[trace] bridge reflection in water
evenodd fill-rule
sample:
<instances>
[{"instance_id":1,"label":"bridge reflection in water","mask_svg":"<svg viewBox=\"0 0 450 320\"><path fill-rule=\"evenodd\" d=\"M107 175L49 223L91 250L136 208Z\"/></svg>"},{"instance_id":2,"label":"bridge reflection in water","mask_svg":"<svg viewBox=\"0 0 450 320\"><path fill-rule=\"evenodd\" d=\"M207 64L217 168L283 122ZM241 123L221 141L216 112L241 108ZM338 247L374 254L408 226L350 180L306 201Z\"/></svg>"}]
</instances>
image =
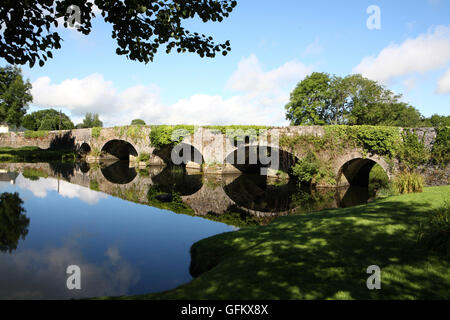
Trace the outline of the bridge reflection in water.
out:
<instances>
[{"instance_id":1,"label":"bridge reflection in water","mask_svg":"<svg viewBox=\"0 0 450 320\"><path fill-rule=\"evenodd\" d=\"M199 216L239 227L250 225L267 224L276 217L295 213L308 212L329 208L347 207L367 202L369 195L368 189L359 187L321 188L299 188L294 182L273 180L264 176L243 174L239 175L202 175L200 171L186 169L185 167L172 167L154 166L143 169L131 167L128 161L116 161L91 164L81 163L74 164L60 163L34 163L0 164L0 169L4 172L29 172L34 173L37 177L41 176L52 177L130 201L172 211L176 213Z\"/></svg>"}]
</instances>

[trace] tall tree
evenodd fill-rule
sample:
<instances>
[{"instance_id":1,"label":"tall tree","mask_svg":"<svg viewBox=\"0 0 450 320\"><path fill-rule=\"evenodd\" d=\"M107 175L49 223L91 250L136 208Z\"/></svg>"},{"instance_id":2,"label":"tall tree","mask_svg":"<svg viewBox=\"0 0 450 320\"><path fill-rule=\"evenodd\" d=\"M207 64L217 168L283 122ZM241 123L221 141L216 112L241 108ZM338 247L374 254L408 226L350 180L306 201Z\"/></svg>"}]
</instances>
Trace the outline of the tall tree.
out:
<instances>
[{"instance_id":1,"label":"tall tree","mask_svg":"<svg viewBox=\"0 0 450 320\"><path fill-rule=\"evenodd\" d=\"M77 125L77 128L86 128L103 127L103 123L102 122L99 118L99 116L96 112L95 114L91 113L86 113L85 118L84 118L82 123Z\"/></svg>"},{"instance_id":2,"label":"tall tree","mask_svg":"<svg viewBox=\"0 0 450 320\"><path fill-rule=\"evenodd\" d=\"M74 124L67 115L61 112L54 109L47 109L43 110L40 110L24 116L22 122L23 127L29 130L69 130L74 128Z\"/></svg>"},{"instance_id":3,"label":"tall tree","mask_svg":"<svg viewBox=\"0 0 450 320\"><path fill-rule=\"evenodd\" d=\"M129 59L147 63L153 60L160 46L164 45L167 53L176 48L178 53L187 51L196 53L203 57L215 57L217 52L221 52L225 55L231 50L229 41L216 45L212 37L190 31L184 27L185 21L196 17L204 22L213 21L221 21L229 15L237 4L236 0L209 0L205 1L191 0L135 0L131 1L85 0L3 0L0 5L0 25L4 26L4 31L0 39L0 56L12 64L29 64L31 68L38 60L41 67L46 60L53 57L52 50L61 48L61 38L57 28L62 21L57 18L63 18L64 27L74 25L81 34L88 35L91 31L92 26L91 21L95 16L93 9L95 4L96 8L106 22L112 24L112 38L117 40L116 54L125 55Z\"/></svg>"},{"instance_id":4,"label":"tall tree","mask_svg":"<svg viewBox=\"0 0 450 320\"><path fill-rule=\"evenodd\" d=\"M290 96L290 101L285 107L287 111L286 118L290 120L292 125L322 125L328 123L325 115L332 99L330 87L331 87L331 79L329 75L325 73L312 73L299 83Z\"/></svg>"},{"instance_id":5,"label":"tall tree","mask_svg":"<svg viewBox=\"0 0 450 320\"><path fill-rule=\"evenodd\" d=\"M5 122L10 125L15 126L19 126L24 115L25 115L28 105L33 99L30 91L32 86L28 80L24 81L23 77L21 73L21 69L14 66L7 66L5 67L0 67L0 122Z\"/></svg>"},{"instance_id":6,"label":"tall tree","mask_svg":"<svg viewBox=\"0 0 450 320\"><path fill-rule=\"evenodd\" d=\"M325 73L313 73L300 82L291 94L290 102L286 106L287 111L286 116L294 125L319 125L330 124L367 125L384 125L414 127L421 125L422 117L418 110L400 101L401 95L397 95L376 82L357 74L344 77L331 76Z\"/></svg>"}]
</instances>

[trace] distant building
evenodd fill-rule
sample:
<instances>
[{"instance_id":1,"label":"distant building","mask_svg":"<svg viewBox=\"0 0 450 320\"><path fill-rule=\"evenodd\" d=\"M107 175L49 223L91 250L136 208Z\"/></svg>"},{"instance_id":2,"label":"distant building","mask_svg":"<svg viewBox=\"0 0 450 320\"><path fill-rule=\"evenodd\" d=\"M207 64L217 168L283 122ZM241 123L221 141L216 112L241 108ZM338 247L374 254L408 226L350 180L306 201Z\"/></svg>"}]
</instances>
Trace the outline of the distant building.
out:
<instances>
[{"instance_id":1,"label":"distant building","mask_svg":"<svg viewBox=\"0 0 450 320\"><path fill-rule=\"evenodd\" d=\"M0 133L7 133L9 132L9 128L8 124L4 123L0 123Z\"/></svg>"},{"instance_id":2,"label":"distant building","mask_svg":"<svg viewBox=\"0 0 450 320\"><path fill-rule=\"evenodd\" d=\"M9 172L5 170L1 169L0 170L0 182L10 182L10 184L15 184L15 181L18 176L18 173L14 172Z\"/></svg>"}]
</instances>

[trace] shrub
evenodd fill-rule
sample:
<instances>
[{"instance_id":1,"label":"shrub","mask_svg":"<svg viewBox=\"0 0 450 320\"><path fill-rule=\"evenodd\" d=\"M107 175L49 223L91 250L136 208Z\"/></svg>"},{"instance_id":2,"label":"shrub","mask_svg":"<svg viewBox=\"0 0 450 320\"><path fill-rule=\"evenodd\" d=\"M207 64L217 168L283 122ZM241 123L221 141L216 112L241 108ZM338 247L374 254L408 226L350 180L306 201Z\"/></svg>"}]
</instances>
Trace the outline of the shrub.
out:
<instances>
[{"instance_id":1,"label":"shrub","mask_svg":"<svg viewBox=\"0 0 450 320\"><path fill-rule=\"evenodd\" d=\"M369 179L369 193L378 195L381 190L383 190L383 194L384 193L388 192L389 184L389 178L388 176L382 167L378 164L376 164L372 169L370 172Z\"/></svg>"},{"instance_id":2,"label":"shrub","mask_svg":"<svg viewBox=\"0 0 450 320\"><path fill-rule=\"evenodd\" d=\"M186 136L194 133L194 126L186 125L168 126L170 125L163 125L159 126L152 126L151 131L149 136L151 144L154 148L160 149L165 146L172 145L181 141Z\"/></svg>"},{"instance_id":3,"label":"shrub","mask_svg":"<svg viewBox=\"0 0 450 320\"><path fill-rule=\"evenodd\" d=\"M102 128L100 127L95 127L91 129L91 133L94 138L96 138L100 137L101 132Z\"/></svg>"},{"instance_id":4,"label":"shrub","mask_svg":"<svg viewBox=\"0 0 450 320\"><path fill-rule=\"evenodd\" d=\"M27 178L27 179L35 181L40 179L41 177L44 178L48 178L48 174L45 172L38 169L26 168L22 173L23 177Z\"/></svg>"},{"instance_id":5,"label":"shrub","mask_svg":"<svg viewBox=\"0 0 450 320\"><path fill-rule=\"evenodd\" d=\"M418 237L419 241L423 243L429 248L441 254L446 255L450 255L450 202L446 201L444 205L437 209L431 211L427 213L425 218L420 224L419 229L419 233Z\"/></svg>"},{"instance_id":6,"label":"shrub","mask_svg":"<svg viewBox=\"0 0 450 320\"><path fill-rule=\"evenodd\" d=\"M424 144L423 141L419 141L418 137L413 131L407 130L402 134L403 142L399 148L398 157L404 167L409 170L415 169L419 166L427 162L429 158L429 153Z\"/></svg>"},{"instance_id":7,"label":"shrub","mask_svg":"<svg viewBox=\"0 0 450 320\"><path fill-rule=\"evenodd\" d=\"M40 131L26 131L24 135L26 137L24 138L29 138L33 139L47 137L48 135L48 131L42 130Z\"/></svg>"},{"instance_id":8,"label":"shrub","mask_svg":"<svg viewBox=\"0 0 450 320\"><path fill-rule=\"evenodd\" d=\"M142 162L146 162L150 160L150 154L146 153L141 153L138 158L138 161Z\"/></svg>"},{"instance_id":9,"label":"shrub","mask_svg":"<svg viewBox=\"0 0 450 320\"><path fill-rule=\"evenodd\" d=\"M394 185L396 190L399 194L416 193L423 192L424 183L421 175L417 173L411 172L402 172L397 175L394 181Z\"/></svg>"},{"instance_id":10,"label":"shrub","mask_svg":"<svg viewBox=\"0 0 450 320\"><path fill-rule=\"evenodd\" d=\"M310 151L305 157L297 161L297 162L292 168L293 175L298 179L300 183L309 183L313 181L319 171L320 163L316 156Z\"/></svg>"},{"instance_id":11,"label":"shrub","mask_svg":"<svg viewBox=\"0 0 450 320\"><path fill-rule=\"evenodd\" d=\"M90 189L96 191L100 191L99 184L97 180L94 179L90 181Z\"/></svg>"},{"instance_id":12,"label":"shrub","mask_svg":"<svg viewBox=\"0 0 450 320\"><path fill-rule=\"evenodd\" d=\"M450 161L450 127L442 127L438 129L437 135L432 151L432 158L436 164L443 166L447 165Z\"/></svg>"},{"instance_id":13,"label":"shrub","mask_svg":"<svg viewBox=\"0 0 450 320\"><path fill-rule=\"evenodd\" d=\"M91 156L98 157L101 155L101 151L97 148L93 148L90 153Z\"/></svg>"},{"instance_id":14,"label":"shrub","mask_svg":"<svg viewBox=\"0 0 450 320\"><path fill-rule=\"evenodd\" d=\"M372 126L360 126L357 135L359 142L366 151L378 154L383 156L394 157L397 152L397 147L401 139L399 128L394 127Z\"/></svg>"}]
</instances>

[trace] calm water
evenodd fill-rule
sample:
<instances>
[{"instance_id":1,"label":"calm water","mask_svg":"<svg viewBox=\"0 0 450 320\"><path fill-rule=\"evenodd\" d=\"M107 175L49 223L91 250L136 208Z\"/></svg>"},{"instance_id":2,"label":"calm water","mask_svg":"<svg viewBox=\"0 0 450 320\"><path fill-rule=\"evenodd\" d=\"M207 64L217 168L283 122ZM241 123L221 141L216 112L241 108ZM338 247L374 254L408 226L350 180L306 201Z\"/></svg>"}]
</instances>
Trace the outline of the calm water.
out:
<instances>
[{"instance_id":1,"label":"calm water","mask_svg":"<svg viewBox=\"0 0 450 320\"><path fill-rule=\"evenodd\" d=\"M181 168L167 168L157 167L146 170L138 170L129 167L128 163L119 163L98 165L36 164L0 164L0 192L2 196L0 210L0 299L65 299L86 297L127 295L162 291L174 288L192 279L189 270L191 245L197 241L216 234L232 231L244 226L270 223L276 216L290 214L295 211L310 211L325 208L355 205L367 201L367 189L353 189L301 190L293 184L267 180L263 177L243 175L239 176L206 177L194 172L187 172ZM81 270L81 290L68 290L66 268L70 265L78 265Z\"/></svg>"}]
</instances>

